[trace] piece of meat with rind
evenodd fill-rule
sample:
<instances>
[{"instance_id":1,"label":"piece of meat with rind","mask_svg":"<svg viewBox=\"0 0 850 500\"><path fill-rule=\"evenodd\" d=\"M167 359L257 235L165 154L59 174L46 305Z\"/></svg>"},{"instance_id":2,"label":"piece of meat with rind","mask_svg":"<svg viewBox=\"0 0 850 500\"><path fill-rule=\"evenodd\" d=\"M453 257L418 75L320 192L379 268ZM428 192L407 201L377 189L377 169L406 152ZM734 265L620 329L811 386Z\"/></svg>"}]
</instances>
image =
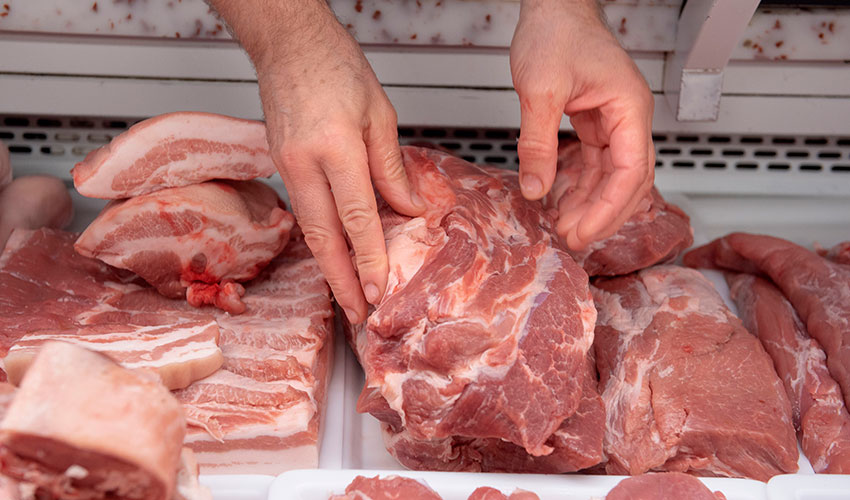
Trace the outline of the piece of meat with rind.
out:
<instances>
[{"instance_id":1,"label":"piece of meat with rind","mask_svg":"<svg viewBox=\"0 0 850 500\"><path fill-rule=\"evenodd\" d=\"M71 221L73 217L73 211L72 200L67 188L61 179L45 175L34 175L17 178L0 191L0 250L1 252L14 229L38 229L44 227L60 229L66 227Z\"/></svg>"},{"instance_id":2,"label":"piece of meat with rind","mask_svg":"<svg viewBox=\"0 0 850 500\"><path fill-rule=\"evenodd\" d=\"M604 500L726 500L725 496L719 491L713 492L698 479L687 474L676 472L667 472L665 473L648 473L624 479L617 484L606 496Z\"/></svg>"},{"instance_id":3,"label":"piece of meat with rind","mask_svg":"<svg viewBox=\"0 0 850 500\"><path fill-rule=\"evenodd\" d=\"M405 166L429 208L424 216L412 219L400 216L382 202L379 209L387 242L390 273L386 294L364 324L354 326L350 338L366 373L366 384L358 404L359 411L387 407L398 416L391 418L384 411L374 416L402 424L415 439L433 440L454 437L506 439L535 455L548 455L553 449L544 443L579 406L585 357L590 348L595 314L585 274L561 247L552 229L553 220L539 202L525 201L519 189L516 172L480 167L433 149L402 147Z\"/></svg>"},{"instance_id":4,"label":"piece of meat with rind","mask_svg":"<svg viewBox=\"0 0 850 500\"><path fill-rule=\"evenodd\" d=\"M623 275L658 264L672 262L693 243L693 233L688 216L676 205L666 201L654 186L651 191L635 210L634 214L611 236L592 243L582 250L569 250L570 254L589 276L608 276ZM580 143L576 141L566 141L559 144L557 174L551 191L544 200L544 205L556 210L561 203L568 203L570 196L577 186L584 167Z\"/></svg>"},{"instance_id":5,"label":"piece of meat with rind","mask_svg":"<svg viewBox=\"0 0 850 500\"><path fill-rule=\"evenodd\" d=\"M108 199L119 199L142 195L166 188L192 185L215 179L246 180L271 176L276 170L269 153L265 125L261 122L202 112L177 112L160 115L138 123L116 137L108 144L92 151L72 169L74 184L81 194L88 197Z\"/></svg>"},{"instance_id":6,"label":"piece of meat with rind","mask_svg":"<svg viewBox=\"0 0 850 500\"><path fill-rule=\"evenodd\" d=\"M656 266L625 277L597 279L592 288L599 315L596 328L595 349L602 396L606 411L605 451L608 456L607 471L611 474L638 474L648 471L677 471L697 474L752 478L764 481L775 475L797 471L798 451L789 400L768 356L759 342L728 309L710 281L695 270L674 266Z\"/></svg>"},{"instance_id":7,"label":"piece of meat with rind","mask_svg":"<svg viewBox=\"0 0 850 500\"><path fill-rule=\"evenodd\" d=\"M772 236L743 233L732 233L691 251L684 256L684 263L689 266L720 269L766 276L782 291L806 326L807 333L820 344L826 354L829 372L841 388L846 407L850 401L850 306L850 267L834 262L792 242Z\"/></svg>"},{"instance_id":8,"label":"piece of meat with rind","mask_svg":"<svg viewBox=\"0 0 850 500\"><path fill-rule=\"evenodd\" d=\"M196 308L210 303L234 314L244 313L244 304L241 298L245 288L234 282L252 279L285 247L295 220L272 188L258 181L211 181L200 184L167 189L125 200L111 202L78 238L75 248L81 255L99 259L113 266L134 271L168 298L185 298Z\"/></svg>"},{"instance_id":9,"label":"piece of meat with rind","mask_svg":"<svg viewBox=\"0 0 850 500\"><path fill-rule=\"evenodd\" d=\"M845 407L840 388L830 375L826 363L826 356L818 343L808 335L804 326L791 305L773 284L762 278L751 275L727 273L726 280L730 287L730 294L747 329L757 337L773 360L775 368L783 381L792 406L795 427L801 442L803 452L808 459L816 473L850 473L850 415Z\"/></svg>"}]
</instances>

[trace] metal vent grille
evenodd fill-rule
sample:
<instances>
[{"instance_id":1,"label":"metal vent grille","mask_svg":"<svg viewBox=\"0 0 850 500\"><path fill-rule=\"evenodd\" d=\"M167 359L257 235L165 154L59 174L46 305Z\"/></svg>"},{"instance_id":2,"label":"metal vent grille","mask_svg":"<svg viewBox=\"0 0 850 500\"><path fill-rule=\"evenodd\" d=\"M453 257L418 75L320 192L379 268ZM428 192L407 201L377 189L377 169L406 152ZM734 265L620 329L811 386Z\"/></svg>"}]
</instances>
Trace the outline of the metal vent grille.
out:
<instances>
[{"instance_id":1,"label":"metal vent grille","mask_svg":"<svg viewBox=\"0 0 850 500\"><path fill-rule=\"evenodd\" d=\"M803 195L821 194L850 195L850 136L786 136L754 135L680 134L655 134L657 184L663 189L703 194L733 193ZM0 116L0 139L9 147L17 174L49 173L69 179L69 169L90 151L108 142L142 118L106 117ZM481 129L402 126L399 130L400 141L406 144L428 142L439 145L470 161L509 168L517 168L517 129ZM561 137L571 136L567 131Z\"/></svg>"}]
</instances>

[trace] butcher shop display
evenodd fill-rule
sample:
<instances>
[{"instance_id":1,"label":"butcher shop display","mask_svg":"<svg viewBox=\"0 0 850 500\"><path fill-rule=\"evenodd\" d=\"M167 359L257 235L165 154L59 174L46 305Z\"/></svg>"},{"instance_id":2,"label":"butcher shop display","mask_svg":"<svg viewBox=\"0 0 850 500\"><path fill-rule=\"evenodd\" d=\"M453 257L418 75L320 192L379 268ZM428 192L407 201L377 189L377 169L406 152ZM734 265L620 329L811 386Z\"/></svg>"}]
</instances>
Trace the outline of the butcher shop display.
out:
<instances>
[{"instance_id":1,"label":"butcher shop display","mask_svg":"<svg viewBox=\"0 0 850 500\"><path fill-rule=\"evenodd\" d=\"M687 253L684 258L685 264L694 267L706 267L764 275L770 278L792 305L805 324L808 334L820 344L824 350L830 374L840 386L846 406L850 400L850 306L850 266L834 262L792 242L771 236L742 233L733 233Z\"/></svg>"},{"instance_id":2,"label":"butcher shop display","mask_svg":"<svg viewBox=\"0 0 850 500\"><path fill-rule=\"evenodd\" d=\"M245 289L240 283L253 278L285 247L295 220L272 188L257 181L210 181L199 184L166 189L109 204L82 234L74 247L82 255L99 259L113 266L133 271L168 298L185 298L192 306L199 307L210 304L234 314L245 312L245 305L241 299Z\"/></svg>"},{"instance_id":3,"label":"butcher shop display","mask_svg":"<svg viewBox=\"0 0 850 500\"><path fill-rule=\"evenodd\" d=\"M276 170L269 153L264 123L208 113L194 112L175 112L161 115L139 122L104 146L90 152L72 171L75 187L82 195L93 198L120 199L141 195L169 187L186 186L216 179L249 180L272 175Z\"/></svg>"},{"instance_id":4,"label":"butcher shop display","mask_svg":"<svg viewBox=\"0 0 850 500\"><path fill-rule=\"evenodd\" d=\"M101 355L67 343L53 342L44 344L21 388L17 392L0 427L0 466L2 473L16 480L31 483L56 498L120 498L146 500L171 499L175 494L186 423L181 406L154 375L126 370Z\"/></svg>"},{"instance_id":5,"label":"butcher shop display","mask_svg":"<svg viewBox=\"0 0 850 500\"><path fill-rule=\"evenodd\" d=\"M589 276L607 276L624 275L654 265L672 262L693 243L693 233L689 217L677 206L666 201L654 186L632 215L615 234L592 243L581 251L569 250L570 254ZM556 209L560 203L568 203L570 195L578 186L580 174L584 166L579 141L566 141L559 145L557 174L551 191L544 200L544 205Z\"/></svg>"},{"instance_id":6,"label":"butcher shop display","mask_svg":"<svg viewBox=\"0 0 850 500\"><path fill-rule=\"evenodd\" d=\"M553 220L539 202L527 202L520 193L516 172L478 166L432 149L403 147L405 168L429 207L424 216L412 219L398 215L383 203L379 209L386 237L390 271L386 294L365 323L349 326L350 341L366 374L366 384L358 402L358 411L368 412L392 428L392 432L406 431L402 446L418 446L412 440L469 439L498 439L516 445L534 457L552 454L554 449L547 441L577 410L586 391L586 362L592 342L595 313L585 272L562 250L552 230ZM406 453L395 445L393 451L397 456ZM585 439L594 439L592 431Z\"/></svg>"},{"instance_id":7,"label":"butcher shop display","mask_svg":"<svg viewBox=\"0 0 850 500\"><path fill-rule=\"evenodd\" d=\"M678 471L703 475L751 478L765 481L778 474L797 471L798 449L792 420L791 405L771 360L758 341L729 310L711 283L697 271L675 266L656 266L629 276L596 280L592 288L598 313L595 346L601 393L606 412L605 451L608 457L607 473L634 475L649 471Z\"/></svg>"}]
</instances>

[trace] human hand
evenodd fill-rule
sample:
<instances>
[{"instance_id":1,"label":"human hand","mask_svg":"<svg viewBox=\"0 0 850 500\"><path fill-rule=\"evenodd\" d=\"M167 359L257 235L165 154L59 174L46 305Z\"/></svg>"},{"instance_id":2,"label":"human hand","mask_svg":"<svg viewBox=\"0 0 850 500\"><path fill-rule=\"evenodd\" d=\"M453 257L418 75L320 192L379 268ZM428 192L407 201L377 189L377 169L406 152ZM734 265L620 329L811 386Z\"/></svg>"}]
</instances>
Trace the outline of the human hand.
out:
<instances>
[{"instance_id":1,"label":"human hand","mask_svg":"<svg viewBox=\"0 0 850 500\"><path fill-rule=\"evenodd\" d=\"M394 210L413 217L426 209L420 198L411 192L403 165L398 142L396 113L357 43L338 22L323 0L305 0L268 3L250 0L261 13L261 7L287 9L287 14L265 12L262 17L279 21L258 27L252 22L234 22L222 12L255 63L272 156L285 183L297 221L335 296L350 321L356 323L366 319L367 302L375 304L382 298L387 284L388 270L385 242L372 183ZM247 7L240 1L232 14L238 19ZM354 267L350 255L346 234L354 251ZM258 37L245 40L260 30ZM239 25L248 33L244 37Z\"/></svg>"},{"instance_id":2,"label":"human hand","mask_svg":"<svg viewBox=\"0 0 850 500\"><path fill-rule=\"evenodd\" d=\"M650 190L654 180L654 149L651 137L651 126L654 103L650 90L636 66L603 23L595 0L522 0L520 17L511 46L511 69L521 108L521 132L518 145L521 187L525 198L540 199L550 190L555 176L559 125L564 112L568 115L580 141L585 167L576 185L560 199L557 230L572 250L581 250L591 242L613 235L631 215Z\"/></svg>"}]
</instances>

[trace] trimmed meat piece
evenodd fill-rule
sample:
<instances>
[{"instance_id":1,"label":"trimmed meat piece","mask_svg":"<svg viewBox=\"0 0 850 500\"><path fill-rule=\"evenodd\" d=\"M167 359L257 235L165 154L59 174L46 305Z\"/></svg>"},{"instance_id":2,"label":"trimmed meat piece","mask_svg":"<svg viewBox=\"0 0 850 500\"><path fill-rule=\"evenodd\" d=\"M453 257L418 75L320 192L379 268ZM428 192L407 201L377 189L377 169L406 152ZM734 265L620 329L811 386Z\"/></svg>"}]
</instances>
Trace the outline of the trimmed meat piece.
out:
<instances>
[{"instance_id":1,"label":"trimmed meat piece","mask_svg":"<svg viewBox=\"0 0 850 500\"><path fill-rule=\"evenodd\" d=\"M273 189L257 181L223 182L212 181L184 187L171 188L125 200L112 202L82 234L75 245L76 250L84 256L96 258L116 267L133 271L169 298L185 298L194 307L212 304L233 314L244 313L245 307L241 299L245 289L238 282L254 278L285 246L294 224L294 219Z\"/></svg>"},{"instance_id":2,"label":"trimmed meat piece","mask_svg":"<svg viewBox=\"0 0 850 500\"><path fill-rule=\"evenodd\" d=\"M405 467L416 470L435 470L477 472L556 473L573 472L599 464L604 458L602 449L605 424L605 415L602 401L596 390L597 385L595 365L589 358L580 404L575 414L565 420L545 444L554 450L550 454L536 457L529 454L521 447L501 439L452 437L432 440L417 440L403 429L395 429L387 424L382 424L385 445L390 453Z\"/></svg>"},{"instance_id":3,"label":"trimmed meat piece","mask_svg":"<svg viewBox=\"0 0 850 500\"><path fill-rule=\"evenodd\" d=\"M495 488L487 487L479 487L469 496L468 500L539 500L539 497L534 493L518 489L513 492L510 496L505 495Z\"/></svg>"},{"instance_id":4,"label":"trimmed meat piece","mask_svg":"<svg viewBox=\"0 0 850 500\"><path fill-rule=\"evenodd\" d=\"M72 201L69 193L62 180L51 176L38 175L17 178L0 191L0 250L2 250L13 230L18 229L38 229L44 227L60 229L65 227L71 222L73 215Z\"/></svg>"},{"instance_id":5,"label":"trimmed meat piece","mask_svg":"<svg viewBox=\"0 0 850 500\"><path fill-rule=\"evenodd\" d=\"M649 473L623 479L606 495L605 500L680 500L684 499L693 500L726 500L725 496L719 491L712 493L701 481L694 477L686 474L675 472Z\"/></svg>"},{"instance_id":6,"label":"trimmed meat piece","mask_svg":"<svg viewBox=\"0 0 850 500\"><path fill-rule=\"evenodd\" d=\"M211 315L203 316L183 301L171 301L160 296L132 274L77 254L72 246L77 234L46 229L31 231L15 230L0 258L0 355L12 381L19 381L39 346L51 339L75 343L111 356L127 367L153 369L159 373L164 384L171 389L181 388L216 371L222 364L222 353L218 346L219 328Z\"/></svg>"},{"instance_id":7,"label":"trimmed meat piece","mask_svg":"<svg viewBox=\"0 0 850 500\"><path fill-rule=\"evenodd\" d=\"M726 278L731 290L731 295L737 306L739 314L748 330L759 338L763 346L773 360L775 368L782 379L791 402L795 427L800 438L803 451L817 474L822 472L845 474L850 473L850 415L845 407L840 388L829 374L826 364L826 356L818 343L808 335L804 326L791 305L773 284L761 278L746 274L727 274Z\"/></svg>"},{"instance_id":8,"label":"trimmed meat piece","mask_svg":"<svg viewBox=\"0 0 850 500\"><path fill-rule=\"evenodd\" d=\"M823 249L818 249L817 253L822 256L837 263L841 264L850 265L850 241L846 241L836 245L829 250Z\"/></svg>"},{"instance_id":9,"label":"trimmed meat piece","mask_svg":"<svg viewBox=\"0 0 850 500\"><path fill-rule=\"evenodd\" d=\"M401 499L420 500L443 500L440 496L423 482L400 476L390 476L383 478L376 476L372 478L358 476L347 486L344 495L332 495L329 500L397 500Z\"/></svg>"},{"instance_id":10,"label":"trimmed meat piece","mask_svg":"<svg viewBox=\"0 0 850 500\"><path fill-rule=\"evenodd\" d=\"M789 301L805 324L809 335L820 343L827 357L827 365L831 375L841 387L846 406L850 400L850 306L850 267L830 261L794 243L775 237L742 233L733 233L689 252L684 259L685 264L692 267L708 267L768 276Z\"/></svg>"},{"instance_id":11,"label":"trimmed meat piece","mask_svg":"<svg viewBox=\"0 0 850 500\"><path fill-rule=\"evenodd\" d=\"M0 426L0 472L14 479L31 483L58 498L98 499L115 498L146 500L170 499L174 493L186 423L179 403L153 376L123 369L102 355L63 342L50 342L42 348Z\"/></svg>"},{"instance_id":12,"label":"trimmed meat piece","mask_svg":"<svg viewBox=\"0 0 850 500\"><path fill-rule=\"evenodd\" d=\"M798 452L789 400L768 356L758 341L729 310L711 283L697 271L674 266L656 266L629 276L596 280L592 288L598 312L595 346L600 385L608 423L605 436L605 451L609 459L606 469L611 474L640 474L647 471L675 471L711 475L751 478L766 481L772 476L797 471Z\"/></svg>"},{"instance_id":13,"label":"trimmed meat piece","mask_svg":"<svg viewBox=\"0 0 850 500\"><path fill-rule=\"evenodd\" d=\"M138 123L115 138L108 144L92 151L72 169L74 184L81 194L88 197L110 199L121 199L145 194L165 188L191 185L214 179L247 180L271 176L276 170L269 153L264 123L202 112L176 112L157 116Z\"/></svg>"},{"instance_id":14,"label":"trimmed meat piece","mask_svg":"<svg viewBox=\"0 0 850 500\"><path fill-rule=\"evenodd\" d=\"M592 343L595 313L585 273L561 248L552 231L552 220L539 202L525 201L519 190L516 172L477 166L432 149L402 147L405 166L429 208L424 216L412 219L396 214L384 203L379 208L387 244L390 273L386 294L365 323L350 327L349 337L366 374L366 383L358 403L358 411L367 412L398 429L402 427L417 441L456 437L502 439L518 445L534 456L551 454L553 448L545 442L580 405L586 357Z\"/></svg>"},{"instance_id":15,"label":"trimmed meat piece","mask_svg":"<svg viewBox=\"0 0 850 500\"><path fill-rule=\"evenodd\" d=\"M671 262L693 243L693 233L688 216L677 206L664 200L655 187L634 213L615 234L602 240L596 241L582 251L568 251L578 264L591 276L605 276L624 275L653 265ZM579 142L567 142L560 145L558 156L558 169L552 190L543 201L546 206L556 208L562 203L567 203L570 194L575 190L584 165Z\"/></svg>"},{"instance_id":16,"label":"trimmed meat piece","mask_svg":"<svg viewBox=\"0 0 850 500\"><path fill-rule=\"evenodd\" d=\"M181 449L180 462L180 467L178 471L176 483L176 490L174 496L174 500L213 500L210 490L206 487L201 485L198 478L200 470L195 456L191 449L185 447Z\"/></svg>"}]
</instances>

